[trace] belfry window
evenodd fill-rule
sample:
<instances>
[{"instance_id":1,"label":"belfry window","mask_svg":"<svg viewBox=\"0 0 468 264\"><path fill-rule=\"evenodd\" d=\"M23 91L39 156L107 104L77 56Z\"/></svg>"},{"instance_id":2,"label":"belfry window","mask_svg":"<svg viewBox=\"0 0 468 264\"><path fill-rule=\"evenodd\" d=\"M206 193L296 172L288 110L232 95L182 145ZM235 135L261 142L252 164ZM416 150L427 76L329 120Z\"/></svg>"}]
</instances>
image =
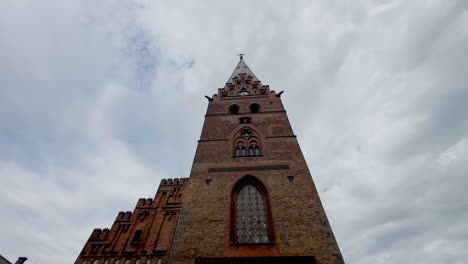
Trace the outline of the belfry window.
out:
<instances>
[{"instance_id":1,"label":"belfry window","mask_svg":"<svg viewBox=\"0 0 468 264\"><path fill-rule=\"evenodd\" d=\"M237 132L234 139L233 154L234 157L242 157L246 156L251 157L258 156L262 156L263 154L261 150L260 138L257 132L252 129L248 127L244 127Z\"/></svg>"},{"instance_id":2,"label":"belfry window","mask_svg":"<svg viewBox=\"0 0 468 264\"><path fill-rule=\"evenodd\" d=\"M239 106L234 104L235 105L231 105L229 108L229 112L232 114L238 114L239 112Z\"/></svg>"},{"instance_id":3,"label":"belfry window","mask_svg":"<svg viewBox=\"0 0 468 264\"><path fill-rule=\"evenodd\" d=\"M250 144L249 151L249 155L252 156L257 156L261 155L260 150L260 148L258 146L256 141L251 141Z\"/></svg>"},{"instance_id":4,"label":"belfry window","mask_svg":"<svg viewBox=\"0 0 468 264\"><path fill-rule=\"evenodd\" d=\"M235 156L241 157L242 156L246 156L246 149L244 145L244 142L241 141L237 143L236 151L235 152Z\"/></svg>"},{"instance_id":5,"label":"belfry window","mask_svg":"<svg viewBox=\"0 0 468 264\"><path fill-rule=\"evenodd\" d=\"M273 239L269 215L266 190L258 180L252 176L248 175L242 180L240 185L237 183L233 193L233 207L234 221L231 227L231 239L234 244L252 244L271 243Z\"/></svg>"},{"instance_id":6,"label":"belfry window","mask_svg":"<svg viewBox=\"0 0 468 264\"><path fill-rule=\"evenodd\" d=\"M251 104L250 107L251 113L258 113L260 110L260 105L259 105L255 103L253 104Z\"/></svg>"}]
</instances>

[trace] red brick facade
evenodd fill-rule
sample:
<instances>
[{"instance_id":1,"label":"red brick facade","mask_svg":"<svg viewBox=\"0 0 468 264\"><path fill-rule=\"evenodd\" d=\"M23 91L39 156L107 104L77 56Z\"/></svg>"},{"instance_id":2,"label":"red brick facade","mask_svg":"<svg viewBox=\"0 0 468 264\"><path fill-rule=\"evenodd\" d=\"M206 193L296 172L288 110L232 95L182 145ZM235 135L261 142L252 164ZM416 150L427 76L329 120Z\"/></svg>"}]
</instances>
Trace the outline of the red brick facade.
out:
<instances>
[{"instance_id":1,"label":"red brick facade","mask_svg":"<svg viewBox=\"0 0 468 264\"><path fill-rule=\"evenodd\" d=\"M174 264L207 264L282 263L303 263L338 264L344 262L322 206L310 173L288 119L279 93L272 91L258 80L241 58L233 74L224 87L209 100L208 109L189 180L183 180L177 185L161 184L154 202L146 200L146 205L141 199L133 214L120 214L110 231L95 230L75 263L82 264L86 258L90 264L96 259L101 264L108 258L110 264L118 257L123 264L128 260L132 263L146 263L148 258ZM169 196L179 198L182 191L184 195L182 206L179 199L169 210ZM142 235L137 245L132 245L131 240L136 230L142 230ZM166 189L166 198L162 197L162 191ZM124 224L128 230L118 228ZM101 245L97 250L91 247Z\"/></svg>"},{"instance_id":2,"label":"red brick facade","mask_svg":"<svg viewBox=\"0 0 468 264\"><path fill-rule=\"evenodd\" d=\"M133 212L119 212L115 221L110 229L94 229L77 260L76 259L75 264L119 264L132 263L147 264L145 263L159 264L166 263L168 259L168 255L177 223L181 207L181 201L188 178L181 179L163 179L154 198L139 199Z\"/></svg>"}]
</instances>

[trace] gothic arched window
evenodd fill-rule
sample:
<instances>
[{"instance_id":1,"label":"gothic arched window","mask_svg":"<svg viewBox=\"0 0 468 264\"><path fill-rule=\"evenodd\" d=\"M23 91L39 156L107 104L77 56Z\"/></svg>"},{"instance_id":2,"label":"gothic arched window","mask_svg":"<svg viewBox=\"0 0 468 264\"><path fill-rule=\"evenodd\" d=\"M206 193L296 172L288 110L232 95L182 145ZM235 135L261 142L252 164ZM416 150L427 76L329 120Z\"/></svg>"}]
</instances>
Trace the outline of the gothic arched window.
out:
<instances>
[{"instance_id":1,"label":"gothic arched window","mask_svg":"<svg viewBox=\"0 0 468 264\"><path fill-rule=\"evenodd\" d=\"M246 149L244 145L244 142L240 141L238 141L237 144L235 152L235 156L239 157L244 156L246 156Z\"/></svg>"},{"instance_id":2,"label":"gothic arched window","mask_svg":"<svg viewBox=\"0 0 468 264\"><path fill-rule=\"evenodd\" d=\"M257 132L252 129L248 127L244 127L238 131L235 135L234 140L233 152L234 157L242 157L247 156L251 157L256 156L262 156L261 147L259 144L260 138Z\"/></svg>"},{"instance_id":3,"label":"gothic arched window","mask_svg":"<svg viewBox=\"0 0 468 264\"><path fill-rule=\"evenodd\" d=\"M253 140L251 142L250 140L249 146L250 144L249 151L249 155L252 156L257 156L261 155L260 148L258 146L257 141Z\"/></svg>"},{"instance_id":4,"label":"gothic arched window","mask_svg":"<svg viewBox=\"0 0 468 264\"><path fill-rule=\"evenodd\" d=\"M233 192L232 209L231 240L236 244L254 244L271 243L273 239L271 224L271 217L270 217L266 190L260 182L259 180L252 176L246 176L237 184Z\"/></svg>"}]
</instances>

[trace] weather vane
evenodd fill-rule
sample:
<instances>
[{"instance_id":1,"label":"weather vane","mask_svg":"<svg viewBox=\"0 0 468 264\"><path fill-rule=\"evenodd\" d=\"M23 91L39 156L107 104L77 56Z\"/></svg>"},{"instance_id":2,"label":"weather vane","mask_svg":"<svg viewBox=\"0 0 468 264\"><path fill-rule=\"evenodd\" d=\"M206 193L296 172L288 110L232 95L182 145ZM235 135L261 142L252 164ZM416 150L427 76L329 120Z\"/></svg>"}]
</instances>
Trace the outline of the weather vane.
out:
<instances>
[{"instance_id":1,"label":"weather vane","mask_svg":"<svg viewBox=\"0 0 468 264\"><path fill-rule=\"evenodd\" d=\"M240 57L240 60L243 60L243 56L246 55L241 53L237 55Z\"/></svg>"}]
</instances>

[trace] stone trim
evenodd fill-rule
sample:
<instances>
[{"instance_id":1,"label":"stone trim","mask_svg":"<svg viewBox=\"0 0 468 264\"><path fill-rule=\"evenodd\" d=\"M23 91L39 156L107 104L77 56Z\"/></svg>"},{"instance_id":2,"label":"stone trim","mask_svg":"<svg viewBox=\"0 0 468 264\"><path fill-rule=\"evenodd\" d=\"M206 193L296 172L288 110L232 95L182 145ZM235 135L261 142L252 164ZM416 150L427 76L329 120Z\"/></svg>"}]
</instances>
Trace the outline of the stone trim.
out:
<instances>
[{"instance_id":1,"label":"stone trim","mask_svg":"<svg viewBox=\"0 0 468 264\"><path fill-rule=\"evenodd\" d=\"M270 165L266 166L259 166L239 167L230 167L212 168L208 168L208 173L219 172L230 172L249 171L256 171L275 170L289 170L289 165Z\"/></svg>"},{"instance_id":2,"label":"stone trim","mask_svg":"<svg viewBox=\"0 0 468 264\"><path fill-rule=\"evenodd\" d=\"M286 113L286 111L285 110L282 110L278 111L267 111L255 113L248 112L242 113L233 114L229 113L217 114L208 114L204 116L206 117L225 116L230 116L247 115L253 115L262 114L279 113Z\"/></svg>"},{"instance_id":3,"label":"stone trim","mask_svg":"<svg viewBox=\"0 0 468 264\"><path fill-rule=\"evenodd\" d=\"M200 142L204 142L219 141L228 141L228 139L201 139L197 141Z\"/></svg>"},{"instance_id":4,"label":"stone trim","mask_svg":"<svg viewBox=\"0 0 468 264\"><path fill-rule=\"evenodd\" d=\"M264 95L256 95L238 96L232 96L220 97L220 100L234 100L251 99L263 98L267 98L270 97L266 94Z\"/></svg>"}]
</instances>

